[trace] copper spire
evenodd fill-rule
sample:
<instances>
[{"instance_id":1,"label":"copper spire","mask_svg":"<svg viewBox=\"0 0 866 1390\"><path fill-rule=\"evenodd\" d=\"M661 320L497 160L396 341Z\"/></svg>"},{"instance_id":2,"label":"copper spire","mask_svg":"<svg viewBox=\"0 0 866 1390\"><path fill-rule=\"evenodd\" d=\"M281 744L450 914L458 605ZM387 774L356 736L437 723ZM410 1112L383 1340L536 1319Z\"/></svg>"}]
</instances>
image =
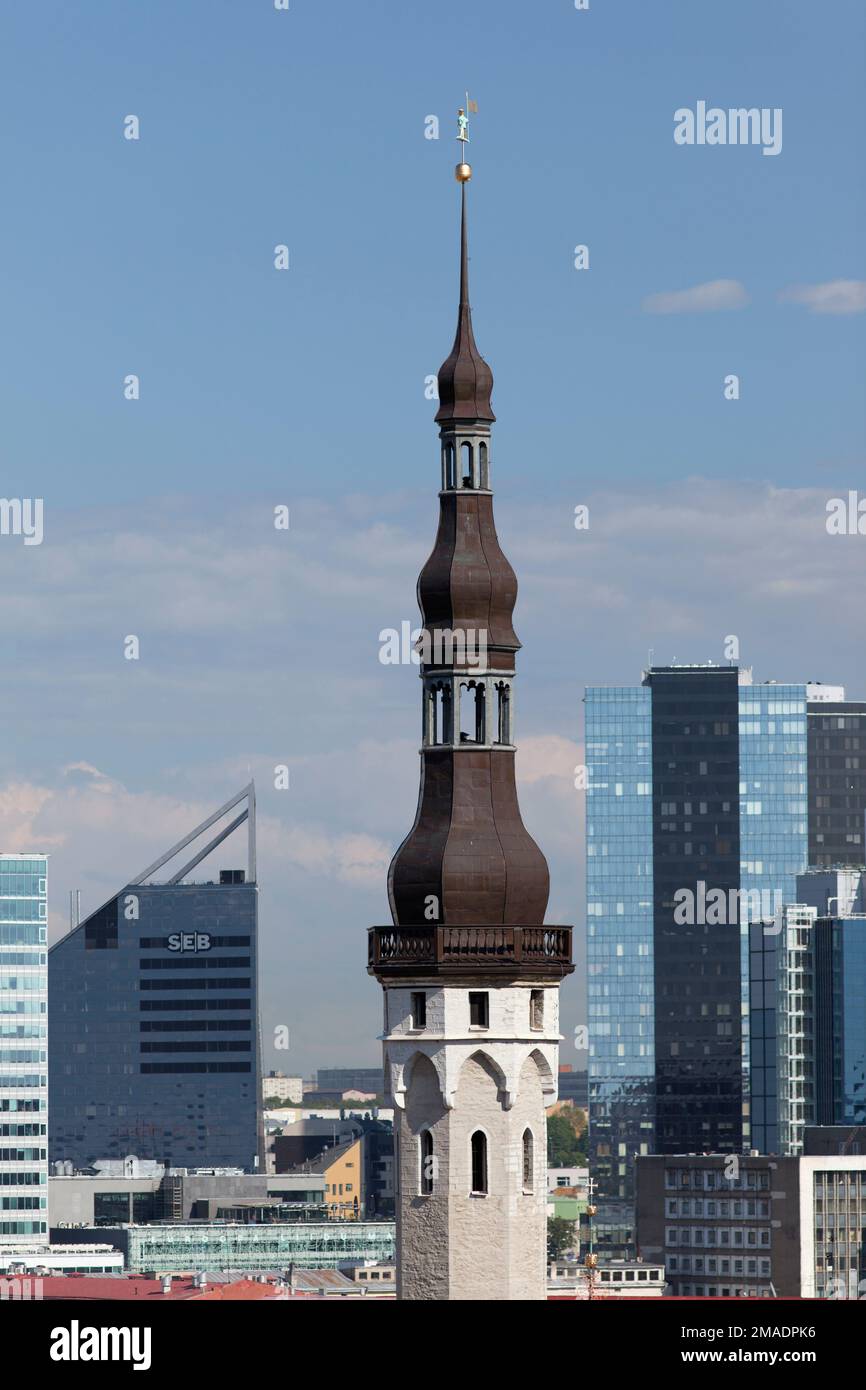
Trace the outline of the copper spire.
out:
<instances>
[{"instance_id":1,"label":"copper spire","mask_svg":"<svg viewBox=\"0 0 866 1390\"><path fill-rule=\"evenodd\" d=\"M468 241L466 202L466 177L461 182L461 238L460 293L457 329L451 353L438 372L438 386L440 405L435 418L438 423L447 423L451 421L495 421L490 399L493 385L492 371L479 352L474 338L469 300ZM464 165L457 168L469 168Z\"/></svg>"}]
</instances>

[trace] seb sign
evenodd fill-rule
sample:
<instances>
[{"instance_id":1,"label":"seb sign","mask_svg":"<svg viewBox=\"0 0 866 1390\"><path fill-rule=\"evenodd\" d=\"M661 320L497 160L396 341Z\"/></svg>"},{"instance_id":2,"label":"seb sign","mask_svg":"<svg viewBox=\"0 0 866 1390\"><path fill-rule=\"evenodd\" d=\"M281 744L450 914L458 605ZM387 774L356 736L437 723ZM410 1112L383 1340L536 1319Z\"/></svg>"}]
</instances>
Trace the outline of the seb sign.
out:
<instances>
[{"instance_id":1,"label":"seb sign","mask_svg":"<svg viewBox=\"0 0 866 1390\"><path fill-rule=\"evenodd\" d=\"M206 933L176 933L169 936L167 940L168 949L173 952L184 953L196 953L209 951L211 947L211 936Z\"/></svg>"}]
</instances>

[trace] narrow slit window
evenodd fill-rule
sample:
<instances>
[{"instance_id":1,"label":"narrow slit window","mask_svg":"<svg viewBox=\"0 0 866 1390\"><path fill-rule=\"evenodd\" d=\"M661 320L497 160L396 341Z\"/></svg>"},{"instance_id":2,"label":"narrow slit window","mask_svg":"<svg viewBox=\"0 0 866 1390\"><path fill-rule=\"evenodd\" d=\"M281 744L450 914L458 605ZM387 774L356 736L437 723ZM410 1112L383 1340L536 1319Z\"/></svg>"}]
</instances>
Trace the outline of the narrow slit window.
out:
<instances>
[{"instance_id":1,"label":"narrow slit window","mask_svg":"<svg viewBox=\"0 0 866 1390\"><path fill-rule=\"evenodd\" d=\"M487 1195L488 1189L487 1137L482 1131L476 1131L471 1138L471 1190L473 1195Z\"/></svg>"},{"instance_id":2,"label":"narrow slit window","mask_svg":"<svg viewBox=\"0 0 866 1390\"><path fill-rule=\"evenodd\" d=\"M422 1134L420 1140L420 1195L432 1195L435 1167L434 1149L432 1132L426 1129Z\"/></svg>"},{"instance_id":3,"label":"narrow slit window","mask_svg":"<svg viewBox=\"0 0 866 1390\"><path fill-rule=\"evenodd\" d=\"M423 1029L427 1027L426 1012L426 993L422 991L420 992L412 992L411 1001L411 1007L412 1027L416 1029Z\"/></svg>"},{"instance_id":4,"label":"narrow slit window","mask_svg":"<svg viewBox=\"0 0 866 1390\"><path fill-rule=\"evenodd\" d=\"M529 1192L533 1191L534 1173L534 1145L532 1131L528 1128L524 1131L522 1144L523 1150L522 1160L523 1174L523 1185L524 1191Z\"/></svg>"},{"instance_id":5,"label":"narrow slit window","mask_svg":"<svg viewBox=\"0 0 866 1390\"><path fill-rule=\"evenodd\" d=\"M544 1024L544 991L540 989L534 989L530 991L530 1028L534 1031L542 1031Z\"/></svg>"}]
</instances>

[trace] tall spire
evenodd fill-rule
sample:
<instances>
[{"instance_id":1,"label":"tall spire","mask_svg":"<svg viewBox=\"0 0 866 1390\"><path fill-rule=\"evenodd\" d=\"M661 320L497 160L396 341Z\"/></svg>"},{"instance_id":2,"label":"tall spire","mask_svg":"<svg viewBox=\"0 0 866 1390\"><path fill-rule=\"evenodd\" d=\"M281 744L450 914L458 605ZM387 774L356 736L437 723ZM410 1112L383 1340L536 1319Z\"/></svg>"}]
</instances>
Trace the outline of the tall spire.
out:
<instances>
[{"instance_id":1,"label":"tall spire","mask_svg":"<svg viewBox=\"0 0 866 1390\"><path fill-rule=\"evenodd\" d=\"M468 231L466 186L471 174L470 165L463 163L457 165L456 175L461 185L461 227L460 292L457 329L451 352L437 374L440 405L435 418L440 424L456 421L495 421L490 399L493 385L492 371L479 352L474 338L469 300Z\"/></svg>"},{"instance_id":2,"label":"tall spire","mask_svg":"<svg viewBox=\"0 0 866 1390\"><path fill-rule=\"evenodd\" d=\"M421 713L420 786L414 824L392 860L387 880L392 922L370 930L368 969L384 987L383 1061L386 1093L394 1110L399 1300L546 1300L545 1108L556 1100L559 1032L557 994L560 981L571 972L571 927L545 924L550 881L545 857L523 824L516 791L513 698L518 641L511 623L518 583L496 537L490 481L493 413L489 405L493 377L474 344L469 304L466 193L469 165L461 161L456 172L462 189L460 298L454 350L439 373L440 466L439 525L434 547L419 576ZM469 95L457 117L464 155Z\"/></svg>"}]
</instances>

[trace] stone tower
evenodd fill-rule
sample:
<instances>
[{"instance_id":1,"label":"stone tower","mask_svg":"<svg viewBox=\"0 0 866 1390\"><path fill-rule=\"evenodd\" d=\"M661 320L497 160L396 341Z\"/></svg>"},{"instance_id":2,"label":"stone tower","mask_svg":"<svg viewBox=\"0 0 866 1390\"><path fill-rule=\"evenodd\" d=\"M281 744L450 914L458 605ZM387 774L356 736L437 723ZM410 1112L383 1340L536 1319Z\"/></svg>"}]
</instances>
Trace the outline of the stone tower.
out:
<instances>
[{"instance_id":1,"label":"stone tower","mask_svg":"<svg viewBox=\"0 0 866 1390\"><path fill-rule=\"evenodd\" d=\"M417 593L423 621L421 646L422 718L421 779L416 820L389 867L388 888L393 925L370 930L369 969L384 987L384 1083L395 1108L397 1162L398 1296L405 1300L542 1299L546 1297L546 1108L557 1099L559 982L571 969L571 927L543 925L550 884L546 860L522 823L516 792L513 689L518 641L511 623L518 585L494 530L491 482L492 374L474 341L468 293L467 198L468 165L460 163L461 203L460 297L455 345L438 373L441 456L440 519L434 548L419 577Z\"/></svg>"}]
</instances>

